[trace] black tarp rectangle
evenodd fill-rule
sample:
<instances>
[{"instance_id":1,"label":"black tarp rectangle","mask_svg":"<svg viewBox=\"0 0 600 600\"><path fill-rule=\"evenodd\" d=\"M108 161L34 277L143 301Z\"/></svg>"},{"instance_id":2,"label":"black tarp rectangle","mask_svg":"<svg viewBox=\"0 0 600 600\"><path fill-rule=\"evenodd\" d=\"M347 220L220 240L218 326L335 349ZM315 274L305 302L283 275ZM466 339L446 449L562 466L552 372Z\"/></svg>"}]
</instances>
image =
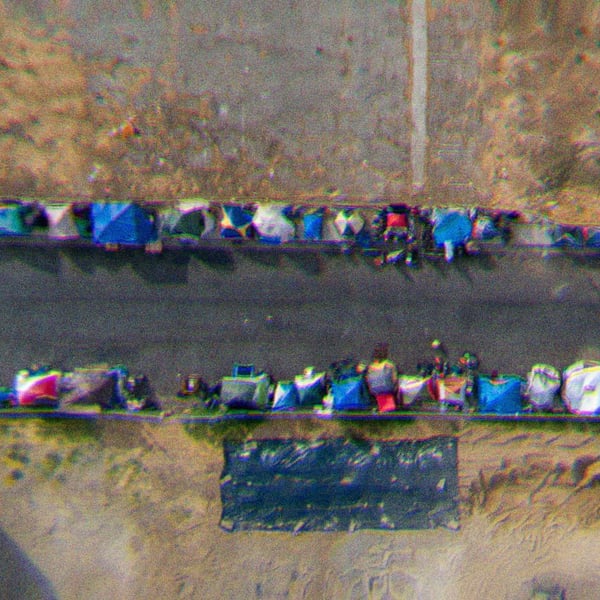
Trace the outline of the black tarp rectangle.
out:
<instances>
[{"instance_id":1,"label":"black tarp rectangle","mask_svg":"<svg viewBox=\"0 0 600 600\"><path fill-rule=\"evenodd\" d=\"M363 529L424 529L442 526L458 529L458 482L456 437L440 436L422 440L372 441L339 439L301 440L259 440L224 443L225 463L221 481L222 514L221 526L227 530L333 531Z\"/></svg>"}]
</instances>

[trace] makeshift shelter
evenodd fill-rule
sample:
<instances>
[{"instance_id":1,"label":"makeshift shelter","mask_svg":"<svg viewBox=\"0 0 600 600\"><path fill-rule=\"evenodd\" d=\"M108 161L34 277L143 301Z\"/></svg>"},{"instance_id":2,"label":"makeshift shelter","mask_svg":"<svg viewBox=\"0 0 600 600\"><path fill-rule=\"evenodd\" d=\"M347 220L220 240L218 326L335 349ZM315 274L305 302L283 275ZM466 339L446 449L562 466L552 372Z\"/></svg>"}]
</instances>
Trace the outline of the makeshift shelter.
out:
<instances>
[{"instance_id":1,"label":"makeshift shelter","mask_svg":"<svg viewBox=\"0 0 600 600\"><path fill-rule=\"evenodd\" d=\"M60 383L61 391L60 404L62 408L85 405L95 405L105 409L123 407L127 404L124 392L120 384L120 380L124 375L123 371L91 368L87 369L83 368L64 375Z\"/></svg>"},{"instance_id":2,"label":"makeshift shelter","mask_svg":"<svg viewBox=\"0 0 600 600\"><path fill-rule=\"evenodd\" d=\"M585 242L584 237L584 231L582 227L565 225L556 225L552 233L553 243L552 245L556 247L575 248L583 248Z\"/></svg>"},{"instance_id":3,"label":"makeshift shelter","mask_svg":"<svg viewBox=\"0 0 600 600\"><path fill-rule=\"evenodd\" d=\"M583 230L585 242L586 247L591 247L596 248L600 247L600 227L596 227L585 227Z\"/></svg>"},{"instance_id":4,"label":"makeshift shelter","mask_svg":"<svg viewBox=\"0 0 600 600\"><path fill-rule=\"evenodd\" d=\"M505 376L495 377L480 375L478 381L479 411L483 413L512 414L516 414L522 412L522 404L521 389L524 381L519 377L515 376Z\"/></svg>"},{"instance_id":5,"label":"makeshift shelter","mask_svg":"<svg viewBox=\"0 0 600 600\"><path fill-rule=\"evenodd\" d=\"M346 208L339 211L334 220L335 227L341 236L346 237L350 237L358 235L362 230L365 224L365 221L358 210Z\"/></svg>"},{"instance_id":6,"label":"makeshift shelter","mask_svg":"<svg viewBox=\"0 0 600 600\"><path fill-rule=\"evenodd\" d=\"M252 212L243 206L239 205L224 205L222 208L222 216L220 226L221 237L226 238L246 238L251 237L252 233L251 227L253 216Z\"/></svg>"},{"instance_id":7,"label":"makeshift shelter","mask_svg":"<svg viewBox=\"0 0 600 600\"><path fill-rule=\"evenodd\" d=\"M325 208L320 208L314 209L306 209L302 217L302 240L318 241L322 240Z\"/></svg>"},{"instance_id":8,"label":"makeshift shelter","mask_svg":"<svg viewBox=\"0 0 600 600\"><path fill-rule=\"evenodd\" d=\"M50 204L45 206L45 210L48 221L48 237L52 239L61 239L65 240L74 239L78 239L80 236L75 220L71 204Z\"/></svg>"},{"instance_id":9,"label":"makeshift shelter","mask_svg":"<svg viewBox=\"0 0 600 600\"><path fill-rule=\"evenodd\" d=\"M418 375L399 375L398 380L398 399L402 407L411 407L429 398L428 385L431 377Z\"/></svg>"},{"instance_id":10,"label":"makeshift shelter","mask_svg":"<svg viewBox=\"0 0 600 600\"><path fill-rule=\"evenodd\" d=\"M472 223L467 211L463 209L435 209L432 214L433 234L433 238L434 242L437 247L443 247L445 251L446 260L451 261L453 257L455 247L462 246L470 239L472 232Z\"/></svg>"},{"instance_id":11,"label":"makeshift shelter","mask_svg":"<svg viewBox=\"0 0 600 600\"><path fill-rule=\"evenodd\" d=\"M15 378L14 387L15 391L16 401L19 406L40 406L57 407L59 400L59 381L62 374L58 371L49 369L44 367L39 369L25 369L18 372Z\"/></svg>"},{"instance_id":12,"label":"makeshift shelter","mask_svg":"<svg viewBox=\"0 0 600 600\"><path fill-rule=\"evenodd\" d=\"M593 361L578 361L563 371L563 377L562 398L569 411L576 414L587 415L593 415L600 414L600 363Z\"/></svg>"},{"instance_id":13,"label":"makeshift shelter","mask_svg":"<svg viewBox=\"0 0 600 600\"><path fill-rule=\"evenodd\" d=\"M27 207L18 202L0 202L0 236L6 236L23 235L27 234L31 231L31 227L26 224L25 217L28 211Z\"/></svg>"},{"instance_id":14,"label":"makeshift shelter","mask_svg":"<svg viewBox=\"0 0 600 600\"><path fill-rule=\"evenodd\" d=\"M370 400L363 375L359 375L332 381L331 389L333 397L333 410L362 410L370 408Z\"/></svg>"},{"instance_id":15,"label":"makeshift shelter","mask_svg":"<svg viewBox=\"0 0 600 600\"><path fill-rule=\"evenodd\" d=\"M257 208L252 218L252 223L261 241L275 244L287 242L295 237L295 226L288 216L290 209L289 207L275 204L260 204Z\"/></svg>"},{"instance_id":16,"label":"makeshift shelter","mask_svg":"<svg viewBox=\"0 0 600 600\"><path fill-rule=\"evenodd\" d=\"M220 400L223 405L229 408L238 409L266 409L268 402L268 397L270 382L270 377L264 372L257 373L252 365L235 365L233 369L232 376L223 378L221 384Z\"/></svg>"},{"instance_id":17,"label":"makeshift shelter","mask_svg":"<svg viewBox=\"0 0 600 600\"><path fill-rule=\"evenodd\" d=\"M527 386L525 394L527 397L532 408L539 410L548 410L552 408L558 395L561 384L561 374L557 369L549 365L541 364L533 365L528 375Z\"/></svg>"},{"instance_id":18,"label":"makeshift shelter","mask_svg":"<svg viewBox=\"0 0 600 600\"><path fill-rule=\"evenodd\" d=\"M157 230L155 216L150 212L138 204L127 202L115 202L111 203L92 203L92 212L93 238L94 242L100 244L144 245L157 240Z\"/></svg>"},{"instance_id":19,"label":"makeshift shelter","mask_svg":"<svg viewBox=\"0 0 600 600\"><path fill-rule=\"evenodd\" d=\"M195 240L208 237L216 231L216 220L214 216L210 211L210 207L208 202L200 199L196 200L183 200L177 203L175 207L165 212L161 217L161 233L181 239L186 239Z\"/></svg>"},{"instance_id":20,"label":"makeshift shelter","mask_svg":"<svg viewBox=\"0 0 600 600\"><path fill-rule=\"evenodd\" d=\"M325 386L326 372L315 372L314 367L309 367L304 370L303 375L299 375L294 378L294 385L298 399L299 406L314 406L322 403L326 391Z\"/></svg>"},{"instance_id":21,"label":"makeshift shelter","mask_svg":"<svg viewBox=\"0 0 600 600\"><path fill-rule=\"evenodd\" d=\"M435 378L433 387L434 391L435 399L440 402L442 408L449 406L455 406L459 408L464 408L466 401L466 391L468 382L466 376L453 375L449 375L445 377Z\"/></svg>"},{"instance_id":22,"label":"makeshift shelter","mask_svg":"<svg viewBox=\"0 0 600 600\"><path fill-rule=\"evenodd\" d=\"M272 406L272 410L289 410L297 408L298 404L298 395L294 383L291 381L278 381L274 393Z\"/></svg>"}]
</instances>

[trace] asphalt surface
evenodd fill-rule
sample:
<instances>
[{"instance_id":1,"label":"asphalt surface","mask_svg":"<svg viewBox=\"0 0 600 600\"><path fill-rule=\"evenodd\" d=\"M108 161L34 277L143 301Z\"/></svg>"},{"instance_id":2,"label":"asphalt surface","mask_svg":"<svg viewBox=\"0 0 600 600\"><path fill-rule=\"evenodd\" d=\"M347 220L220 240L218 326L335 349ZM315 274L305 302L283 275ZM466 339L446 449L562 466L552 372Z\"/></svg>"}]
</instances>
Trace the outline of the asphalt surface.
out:
<instances>
[{"instance_id":1,"label":"asphalt surface","mask_svg":"<svg viewBox=\"0 0 600 600\"><path fill-rule=\"evenodd\" d=\"M176 391L179 373L198 372L212 382L229 371L233 362L253 362L280 378L292 376L311 363L321 368L347 355L367 359L375 342L388 340L392 356L404 372L412 372L419 361L428 356L429 342L438 336L455 359L465 350L475 351L481 357L482 369L525 374L531 364L543 361L562 367L581 357L600 358L600 261L587 261L529 253L492 259L476 258L450 265L436 263L412 270L394 265L379 271L364 257L328 256L311 252L284 255L274 250L211 250L193 253L171 252L152 257L140 251L108 253L98 249L64 250L0 247L0 306L0 382L10 383L16 370L36 362L67 368L98 362L122 363L148 374L159 393Z\"/></svg>"}]
</instances>

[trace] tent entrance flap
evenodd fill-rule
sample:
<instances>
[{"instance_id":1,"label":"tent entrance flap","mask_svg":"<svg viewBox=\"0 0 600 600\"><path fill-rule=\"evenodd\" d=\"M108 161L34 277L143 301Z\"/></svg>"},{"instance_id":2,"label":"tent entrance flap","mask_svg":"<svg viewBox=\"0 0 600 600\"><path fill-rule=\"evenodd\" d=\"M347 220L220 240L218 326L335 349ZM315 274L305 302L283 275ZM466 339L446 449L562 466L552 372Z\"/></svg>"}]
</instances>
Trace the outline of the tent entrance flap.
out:
<instances>
[{"instance_id":1,"label":"tent entrance flap","mask_svg":"<svg viewBox=\"0 0 600 600\"><path fill-rule=\"evenodd\" d=\"M458 499L457 444L456 437L440 436L422 440L384 441L335 439L305 440L257 440L241 442L226 441L224 446L225 464L221 480L222 515L221 526L228 531L249 530L296 531L345 531L357 529L426 529L443 526L456 530L459 522Z\"/></svg>"}]
</instances>

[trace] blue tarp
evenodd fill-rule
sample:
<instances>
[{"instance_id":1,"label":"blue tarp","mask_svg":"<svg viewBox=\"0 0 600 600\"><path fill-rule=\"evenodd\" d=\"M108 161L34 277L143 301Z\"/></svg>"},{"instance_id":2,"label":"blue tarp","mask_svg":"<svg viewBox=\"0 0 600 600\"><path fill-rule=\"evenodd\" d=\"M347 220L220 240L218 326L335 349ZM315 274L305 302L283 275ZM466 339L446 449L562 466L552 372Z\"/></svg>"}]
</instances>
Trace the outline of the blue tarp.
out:
<instances>
[{"instance_id":1,"label":"blue tarp","mask_svg":"<svg viewBox=\"0 0 600 600\"><path fill-rule=\"evenodd\" d=\"M111 243L127 245L144 245L157 239L156 223L152 215L139 205L132 203L93 203L92 211L93 242L100 244L107 244Z\"/></svg>"},{"instance_id":2,"label":"blue tarp","mask_svg":"<svg viewBox=\"0 0 600 600\"><path fill-rule=\"evenodd\" d=\"M455 245L460 245L465 243L471 237L472 227L472 223L466 211L447 209L434 210L433 223L433 236L435 244L439 247L443 246L445 242L450 242Z\"/></svg>"},{"instance_id":3,"label":"blue tarp","mask_svg":"<svg viewBox=\"0 0 600 600\"><path fill-rule=\"evenodd\" d=\"M370 398L366 388L365 380L360 376L355 377L350 377L340 380L332 381L333 410L363 410L369 408L370 404Z\"/></svg>"},{"instance_id":4,"label":"blue tarp","mask_svg":"<svg viewBox=\"0 0 600 600\"><path fill-rule=\"evenodd\" d=\"M448 435L423 440L377 441L334 439L304 440L254 440L242 442L224 441L225 462L220 484L222 505L221 527L229 531L247 530L314 531L345 531L359 529L427 529L443 526L453 529L459 528L457 453L457 439Z\"/></svg>"},{"instance_id":5,"label":"blue tarp","mask_svg":"<svg viewBox=\"0 0 600 600\"><path fill-rule=\"evenodd\" d=\"M514 414L521 412L522 408L521 389L523 381L520 377L514 376L502 376L497 378L481 375L478 379L479 411L483 413Z\"/></svg>"}]
</instances>

